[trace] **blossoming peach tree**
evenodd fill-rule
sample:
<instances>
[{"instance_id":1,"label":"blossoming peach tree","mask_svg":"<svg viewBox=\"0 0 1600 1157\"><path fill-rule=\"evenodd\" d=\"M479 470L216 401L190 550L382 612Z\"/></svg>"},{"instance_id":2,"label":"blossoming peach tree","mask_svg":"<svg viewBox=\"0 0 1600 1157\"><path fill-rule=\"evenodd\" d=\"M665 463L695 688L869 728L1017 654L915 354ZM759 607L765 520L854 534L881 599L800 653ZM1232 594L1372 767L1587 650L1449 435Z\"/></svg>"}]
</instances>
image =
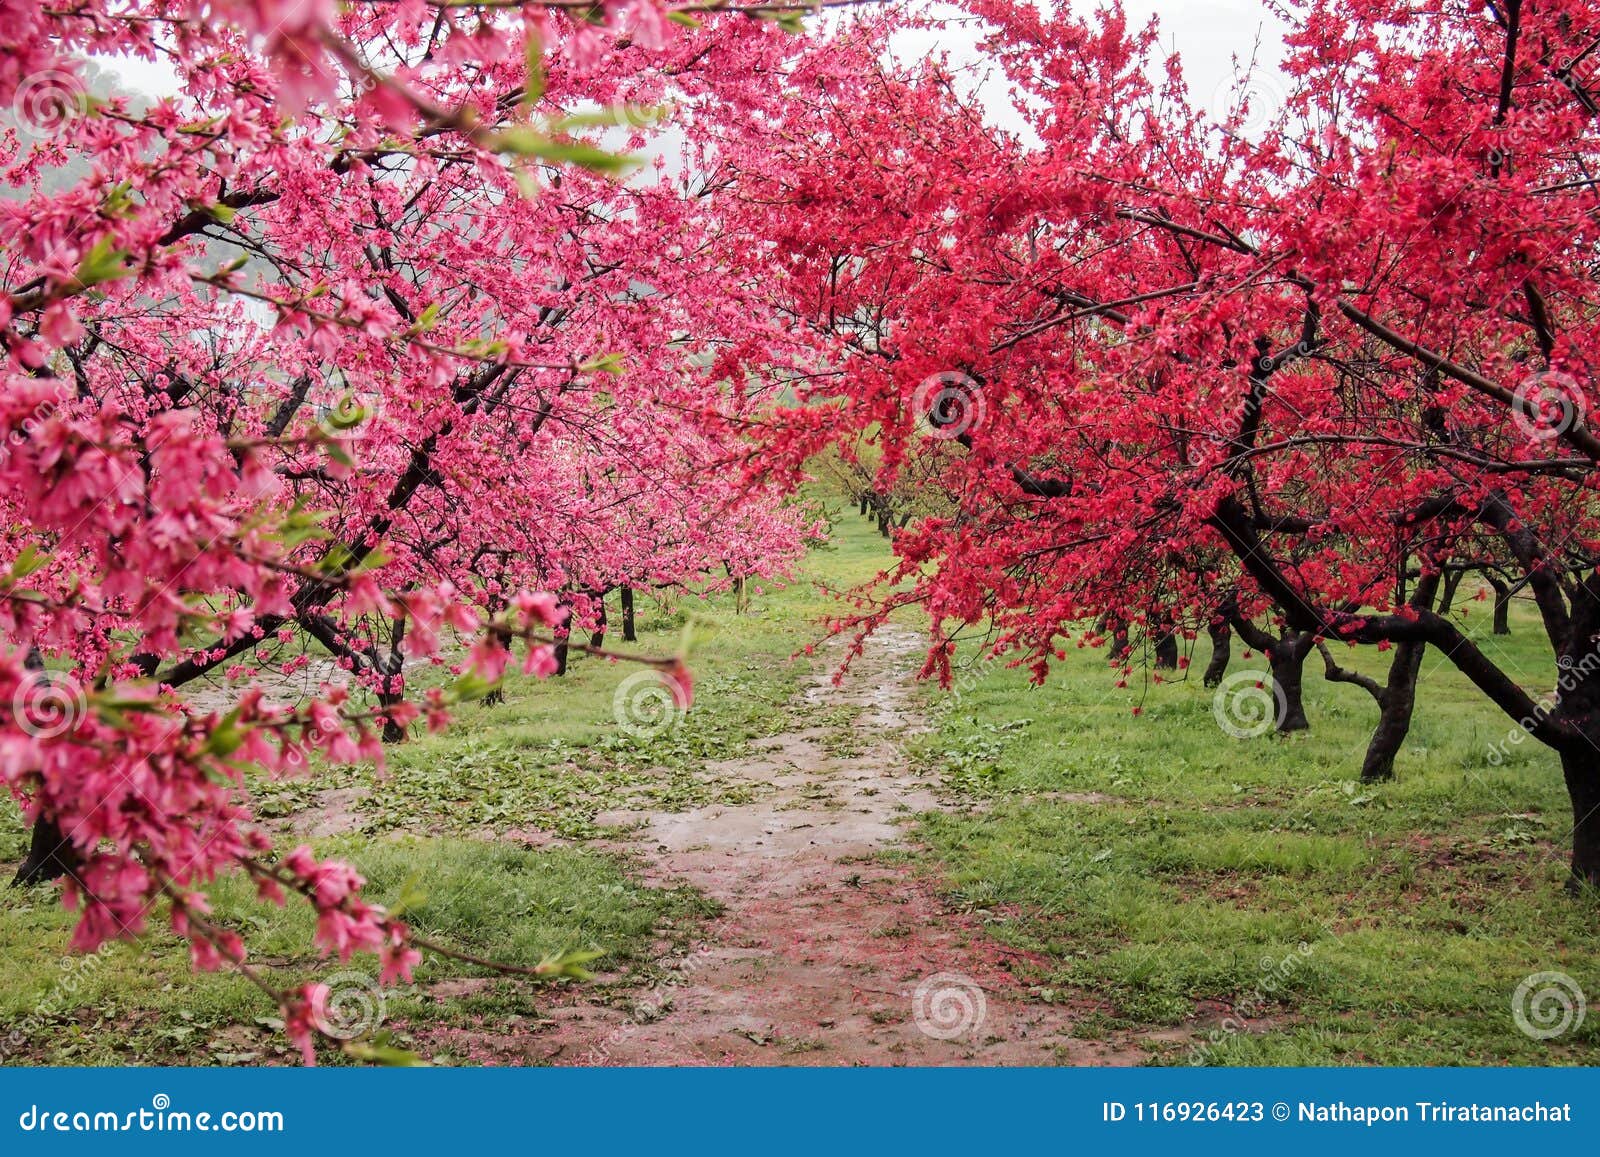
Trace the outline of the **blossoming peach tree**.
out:
<instances>
[{"instance_id":1,"label":"blossoming peach tree","mask_svg":"<svg viewBox=\"0 0 1600 1157\"><path fill-rule=\"evenodd\" d=\"M0 775L35 829L26 877L62 876L80 950L139 933L160 912L204 969L236 966L281 1003L288 1033L311 1062L327 994L319 984L278 992L207 906L207 885L223 872L247 872L267 903L295 896L316 908L318 947L341 958L377 953L385 982L408 978L422 945L403 921L362 898L360 875L303 847L282 854L251 819L244 771L291 774L313 760L382 762L382 744L419 718L442 727L454 702L492 686L511 664L544 675L576 592L781 569L798 551L807 523L773 486L747 485L724 467L727 434L760 399L754 369L789 358L782 328L760 322L751 284L728 275L695 204L701 193L667 147L652 167L626 163L670 118L710 117L795 52L793 11L735 4L377 2L15 0L0 19L0 100L14 111L0 145L8 198L0 202L0 338L6 353L0 407L0 704ZM115 54L165 65L176 84L160 98L91 95L83 60ZM344 673L305 702L275 702L260 677L308 665L312 642ZM448 665L455 679L412 695L406 663ZM689 672L669 657L651 661L687 707ZM191 693L202 680L225 687L224 707L201 708ZM526 971L555 975L578 966L560 958Z\"/></svg>"},{"instance_id":2,"label":"blossoming peach tree","mask_svg":"<svg viewBox=\"0 0 1600 1157\"><path fill-rule=\"evenodd\" d=\"M1596 385L1600 18L1584 0L1310 0L1294 5L1284 75L1255 83L1255 99L1209 114L1189 99L1179 59L1156 60L1154 29L1134 29L1115 3L1087 16L1066 6L975 0L963 7L985 30L980 56L1013 97L1003 119L947 61L893 61L863 50L856 80L839 72L773 113L783 125L777 149L744 148L729 165L748 231L774 240L777 300L826 350L789 420L772 428L759 471L799 473L821 448L875 440L882 492L913 463L953 507L896 535L899 561L855 621L867 630L900 604L922 605L934 621L927 673L946 674L956 638L977 630L1040 677L1072 647L1116 641L1118 679L1133 673L1123 642L1148 642L1158 665L1173 636L1241 623L1272 652L1268 692L1283 722L1300 663L1318 642L1394 648L1389 688L1370 683L1387 719L1371 770L1382 775L1408 719L1419 648L1437 648L1524 732L1559 753L1573 807L1573 883L1600 883L1600 526L1595 519L1600 446L1588 419ZM1532 596L1553 652L1548 676L1526 684L1446 606L1444 578L1476 567L1509 577Z\"/></svg>"}]
</instances>

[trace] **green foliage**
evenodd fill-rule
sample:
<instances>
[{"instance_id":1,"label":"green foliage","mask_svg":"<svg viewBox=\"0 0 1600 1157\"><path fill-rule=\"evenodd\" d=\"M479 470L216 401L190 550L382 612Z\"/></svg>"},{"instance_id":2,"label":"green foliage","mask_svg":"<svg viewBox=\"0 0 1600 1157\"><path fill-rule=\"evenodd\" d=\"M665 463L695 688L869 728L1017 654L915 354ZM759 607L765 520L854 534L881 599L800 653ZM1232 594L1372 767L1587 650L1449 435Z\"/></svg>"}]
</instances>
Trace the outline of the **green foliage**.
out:
<instances>
[{"instance_id":1,"label":"green foliage","mask_svg":"<svg viewBox=\"0 0 1600 1157\"><path fill-rule=\"evenodd\" d=\"M1569 808L1556 758L1530 742L1510 748L1500 767L1489 763L1489 744L1503 742L1513 726L1436 653L1425 660L1417 714L1393 784L1364 785L1356 779L1377 708L1359 688L1323 682L1314 655L1306 681L1310 734L1239 741L1220 731L1198 674L1209 656L1202 641L1184 679L1116 690L1099 651L1075 653L1039 688L1002 664L989 664L962 685L960 697L927 693L936 726L920 756L944 773L954 812L925 818L930 870L945 876L951 902L981 914L992 936L1044 959L1029 980L1051 992L1082 990L1105 1004L1105 1030L1182 1025L1203 1046L1170 1045L1169 1063L1266 1064L1597 1063L1600 1035L1594 1024L1545 1043L1518 1032L1511 1015L1512 991L1531 972L1565 971L1592 995L1599 994L1597 902L1564 895ZM1487 609L1474 602L1468 622L1498 660L1539 688L1553 668L1533 613L1519 606L1510 637L1487 636ZM1367 650L1339 654L1340 662L1383 679L1389 655ZM1251 1032L1226 1031L1221 1020L1236 1007L1254 1011ZM1265 666L1236 647L1231 672Z\"/></svg>"},{"instance_id":2,"label":"green foliage","mask_svg":"<svg viewBox=\"0 0 1600 1157\"><path fill-rule=\"evenodd\" d=\"M680 941L713 909L689 890L646 888L614 857L571 847L528 851L489 841L440 839L364 840L348 838L319 844L318 852L347 857L368 879L368 896L405 910L406 919L427 938L480 957L542 970L549 981L504 978L472 965L426 953L413 985L385 990L382 1027L343 1059L395 1064L428 1039L427 1026L494 1009L501 1015L527 1015L549 997L551 981L589 976L588 964L599 964L620 983L648 968L660 936ZM0 991L0 1058L8 1063L207 1064L297 1063L278 1027L275 1009L260 991L235 973L194 974L183 946L164 931L153 930L139 943L110 945L98 958L62 955L73 916L62 910L54 887L0 894L0 952L7 961L7 983ZM318 977L376 976L374 962L359 958L347 965L318 958L310 942L315 917L304 903L278 909L257 904L244 880L224 879L215 893L218 919L248 935L254 963L270 983L285 987ZM489 986L468 1009L432 993L433 985L467 977L484 977ZM427 1058L446 1063L452 1056L433 1052Z\"/></svg>"}]
</instances>

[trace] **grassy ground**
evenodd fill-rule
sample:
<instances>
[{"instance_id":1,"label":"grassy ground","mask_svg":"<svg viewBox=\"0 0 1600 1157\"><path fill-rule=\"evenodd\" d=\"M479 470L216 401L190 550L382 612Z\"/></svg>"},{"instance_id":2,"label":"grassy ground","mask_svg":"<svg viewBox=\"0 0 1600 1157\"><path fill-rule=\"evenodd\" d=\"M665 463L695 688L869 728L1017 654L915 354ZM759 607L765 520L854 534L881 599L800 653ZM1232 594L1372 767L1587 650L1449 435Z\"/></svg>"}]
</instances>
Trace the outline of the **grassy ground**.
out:
<instances>
[{"instance_id":1,"label":"grassy ground","mask_svg":"<svg viewBox=\"0 0 1600 1157\"><path fill-rule=\"evenodd\" d=\"M1116 690L1098 653L1078 656L1038 689L1002 665L971 671L956 697L929 694L938 725L923 754L946 771L956 810L928 818L922 831L953 904L982 912L994 937L1040 955L1033 978L1049 996L1088 992L1113 1010L1084 1029L1201 1023L1202 1047L1175 1047L1165 1059L1174 1063L1313 1064L1597 1063L1600 1026L1594 1018L1552 1040L1535 1040L1518 1030L1512 1015L1513 991L1532 972L1564 972L1592 995L1600 994L1600 906L1562 895L1570 812L1556 759L1535 744L1504 745L1512 725L1435 652L1425 660L1415 723L1393 784L1363 787L1356 778L1376 709L1364 690L1322 681L1318 656L1307 665L1308 734L1240 740L1222 732L1199 676L1210 650L1202 639L1185 680ZM1489 637L1485 603L1469 617L1489 652L1536 687L1553 682L1550 654L1532 614L1519 607L1509 637ZM1388 656L1369 652L1339 657L1382 679ZM1243 658L1236 642L1232 671L1266 666L1259 656ZM1490 744L1503 744L1501 765L1490 765ZM1248 1013L1249 1031L1239 1031L1234 1010Z\"/></svg>"},{"instance_id":2,"label":"grassy ground","mask_svg":"<svg viewBox=\"0 0 1600 1157\"><path fill-rule=\"evenodd\" d=\"M1524 1036L1511 1017L1512 992L1529 973L1562 972L1599 994L1597 905L1562 895L1567 807L1555 760L1532 745L1508 746L1498 768L1487 757L1510 725L1435 654L1426 659L1417 718L1394 784L1364 789L1354 779L1376 708L1360 689L1323 682L1314 658L1306 679L1310 735L1239 740L1221 732L1197 675L1208 656L1202 641L1185 680L1115 690L1098 653L1078 654L1039 689L997 663L974 669L952 692L926 691L931 721L919 756L943 772L950 811L924 817L913 865L939 882L952 905L980 913L991 936L1033 954L1030 979L1041 997L1084 1007L1083 1035L1171 1026L1198 1031L1200 1046L1173 1043L1161 1058L1173 1063L1600 1063L1600 1017L1547 1042ZM739 797L715 763L742 755L750 738L782 729L807 665L787 661L834 605L811 585L857 583L888 561L885 546L867 524L845 511L833 545L809 556L801 583L757 595L750 615L733 617L728 597L640 605L640 651L671 653L694 618L697 707L677 726L645 739L618 732L612 694L634 668L581 657L565 680L512 680L503 706L467 706L451 730L397 747L384 780L358 769L323 769L309 779L258 785L267 822L329 832L313 846L350 859L429 936L479 955L529 964L562 949L604 949L594 998L623 1001L655 976L654 960L692 935L711 908L686 890L645 886L635 865L588 843L603 812L691 806ZM0 890L0 1059L12 1063L253 1063L289 1059L268 1001L237 976L192 974L182 947L161 931L86 961L61 955L71 921L51 889ZM384 1024L396 1042L444 1063L478 1060L448 1030L538 1021L549 990L430 958L414 986L384 994ZM246 933L258 962L281 984L340 973L358 1018L373 995L365 964L351 970L315 958L304 911L263 909L225 881L218 908ZM1518 612L1511 637L1483 642L1537 687L1551 669L1532 616ZM9 808L0 818L0 865L20 859L26 834ZM1384 655L1340 655L1381 676ZM1236 650L1233 672L1264 666ZM1234 1011L1247 1013L1248 1031L1232 1031ZM1482 603L1469 621L1488 628Z\"/></svg>"},{"instance_id":3,"label":"grassy ground","mask_svg":"<svg viewBox=\"0 0 1600 1157\"><path fill-rule=\"evenodd\" d=\"M383 778L360 768L323 768L307 778L255 784L258 812L269 824L337 833L309 840L319 853L342 855L370 877L372 896L387 904L409 896L408 917L433 938L481 956L531 965L553 951L599 949L597 999L617 998L652 978L652 961L673 943L681 944L712 908L685 890L646 887L628 861L584 846L599 813L616 810L684 808L738 796L708 765L743 753L749 738L781 729L790 697L808 666L788 658L815 636L814 622L833 605L815 584L853 584L882 566L886 548L863 532L809 556L800 581L755 593L748 614L734 616L731 596L640 601L637 645L608 639L617 649L673 654L692 625L696 707L675 726L643 738L620 732L614 720L613 692L638 667L578 656L567 678L546 680L512 678L501 706L467 705L447 733L421 736L393 750ZM62 956L72 921L51 885L28 890L0 889L0 1063L258 1063L287 1056L270 1001L238 976L192 974L183 947L155 926L141 944L114 946L90 960ZM417 987L384 993L384 1023L407 1048L436 1028L535 1018L547 991L531 982L498 978L486 986L458 981L490 974L441 959L420 968ZM355 1015L372 996L364 962L348 968L316 958L306 911L256 905L236 882L222 883L217 909L240 928L272 982L285 986L332 973L343 979ZM0 872L22 859L27 835L14 808L0 809Z\"/></svg>"}]
</instances>

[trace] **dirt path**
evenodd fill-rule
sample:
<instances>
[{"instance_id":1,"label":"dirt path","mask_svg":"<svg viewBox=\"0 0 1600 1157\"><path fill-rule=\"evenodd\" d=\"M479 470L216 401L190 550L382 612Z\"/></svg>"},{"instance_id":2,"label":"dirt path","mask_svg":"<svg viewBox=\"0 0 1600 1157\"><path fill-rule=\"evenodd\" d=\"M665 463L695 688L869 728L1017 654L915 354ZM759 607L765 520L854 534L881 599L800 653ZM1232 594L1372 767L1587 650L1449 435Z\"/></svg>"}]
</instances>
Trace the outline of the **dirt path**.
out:
<instances>
[{"instance_id":1,"label":"dirt path","mask_svg":"<svg viewBox=\"0 0 1600 1157\"><path fill-rule=\"evenodd\" d=\"M760 743L752 757L713 767L720 774L759 785L756 802L674 814L610 817L636 826L628 849L649 859L655 882L687 881L724 904L725 912L687 956L665 961L674 978L644 994L626 1010L579 1003L547 1010L546 1030L527 1043L529 1061L576 1065L757 1064L1128 1064L1148 1055L1131 1042L1085 1041L1070 1035L1084 1008L1034 1003L1009 971L1017 956L987 941L974 920L945 910L927 885L903 868L882 864L876 854L903 843L908 817L938 805L928 782L915 776L899 744L920 725L908 681L922 642L908 631L882 633L837 689L821 674L804 691L804 709L820 714L845 703L859 710L854 730L846 734L821 726L777 734Z\"/></svg>"}]
</instances>

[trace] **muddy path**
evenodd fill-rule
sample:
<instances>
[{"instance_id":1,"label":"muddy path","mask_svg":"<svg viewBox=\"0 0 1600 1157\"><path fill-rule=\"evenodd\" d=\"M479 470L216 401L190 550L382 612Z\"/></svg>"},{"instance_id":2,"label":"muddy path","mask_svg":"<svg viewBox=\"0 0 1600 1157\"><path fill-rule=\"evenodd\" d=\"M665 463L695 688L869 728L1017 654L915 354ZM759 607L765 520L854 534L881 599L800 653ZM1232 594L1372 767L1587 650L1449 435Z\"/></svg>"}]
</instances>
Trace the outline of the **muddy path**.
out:
<instances>
[{"instance_id":1,"label":"muddy path","mask_svg":"<svg viewBox=\"0 0 1600 1157\"><path fill-rule=\"evenodd\" d=\"M838 688L830 683L826 663L802 692L797 721L838 717L841 704L856 711L852 727L805 726L760 740L748 757L712 767L719 774L751 783L755 802L673 814L613 814L621 834L616 846L647 862L652 883L689 883L723 904L724 912L686 953L661 960L668 978L620 1008L587 1002L581 987L545 1013L541 1032L530 1038L476 1036L472 1051L514 1061L568 1065L800 1064L804 1065L1131 1064L1149 1055L1132 1039L1086 1040L1073 1036L1074 1025L1094 1004L1039 1004L1012 974L1018 955L987 940L975 920L946 910L928 884L878 854L905 844L912 816L938 806L932 783L916 774L901 745L921 726L910 678L923 645L913 632L889 630L877 637Z\"/></svg>"}]
</instances>

